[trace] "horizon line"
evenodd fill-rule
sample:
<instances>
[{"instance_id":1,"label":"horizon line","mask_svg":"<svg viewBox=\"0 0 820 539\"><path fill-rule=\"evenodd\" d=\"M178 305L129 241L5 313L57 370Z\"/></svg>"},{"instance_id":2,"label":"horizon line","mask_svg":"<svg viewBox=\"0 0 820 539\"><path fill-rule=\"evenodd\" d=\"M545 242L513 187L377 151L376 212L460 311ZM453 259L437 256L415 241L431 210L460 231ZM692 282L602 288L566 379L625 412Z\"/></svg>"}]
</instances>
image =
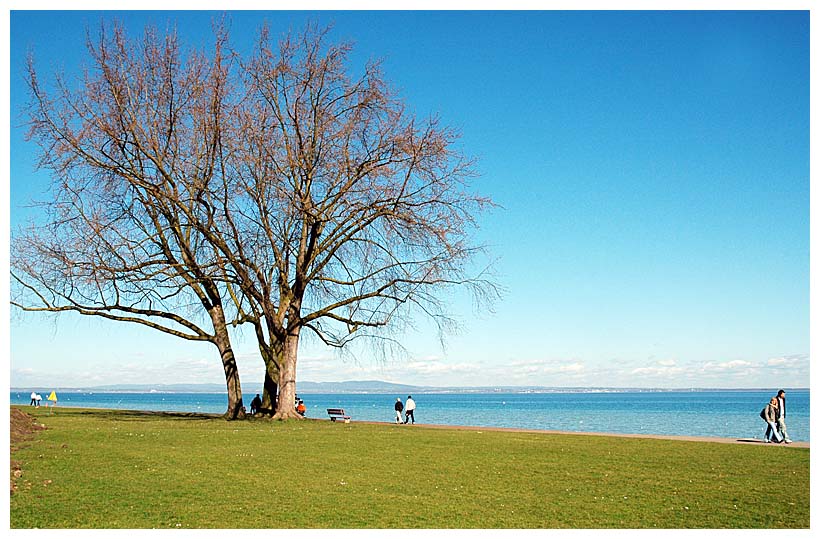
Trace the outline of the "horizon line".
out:
<instances>
[{"instance_id":1,"label":"horizon line","mask_svg":"<svg viewBox=\"0 0 820 539\"><path fill-rule=\"evenodd\" d=\"M349 381L319 382L306 381L301 383L315 384L381 383L387 385L410 387L416 390L470 390L483 389L487 390L506 389L535 390L539 389L552 390L634 390L675 391L736 390L768 390L772 388L763 387L680 386L676 387L646 386L556 386L534 385L486 385L464 386L433 386L404 383L386 382L375 380L347 380ZM46 384L10 386L9 391L28 390L43 386L52 387L56 390L103 390L120 386L131 386L135 388L155 388L177 386L203 387L208 386L218 386L222 384L210 382L183 383L142 383L104 384L92 386L57 386ZM784 386L777 389L792 390L810 390L810 386L800 387L792 387Z\"/></svg>"}]
</instances>

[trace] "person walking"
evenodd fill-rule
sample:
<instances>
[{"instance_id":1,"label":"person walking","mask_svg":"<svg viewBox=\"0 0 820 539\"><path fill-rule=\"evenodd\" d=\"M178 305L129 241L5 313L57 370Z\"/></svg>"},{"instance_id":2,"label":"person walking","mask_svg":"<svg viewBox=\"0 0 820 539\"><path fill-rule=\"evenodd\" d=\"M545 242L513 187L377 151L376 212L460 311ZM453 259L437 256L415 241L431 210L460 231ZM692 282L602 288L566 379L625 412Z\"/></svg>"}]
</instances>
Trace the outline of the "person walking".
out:
<instances>
[{"instance_id":1,"label":"person walking","mask_svg":"<svg viewBox=\"0 0 820 539\"><path fill-rule=\"evenodd\" d=\"M777 396L778 406L776 414L776 425L780 435L786 444L792 443L792 442L788 435L785 422L786 414L786 392L782 389L778 391Z\"/></svg>"},{"instance_id":2,"label":"person walking","mask_svg":"<svg viewBox=\"0 0 820 539\"><path fill-rule=\"evenodd\" d=\"M765 435L766 443L772 443L770 442L780 443L782 440L777 430L776 425L777 410L778 406L777 399L776 397L772 397L769 403L761 412L761 416L767 424L767 429Z\"/></svg>"},{"instance_id":3,"label":"person walking","mask_svg":"<svg viewBox=\"0 0 820 539\"><path fill-rule=\"evenodd\" d=\"M399 424L402 422L402 412L404 408L404 407L400 398L397 398L394 408L396 415L396 423Z\"/></svg>"},{"instance_id":4,"label":"person walking","mask_svg":"<svg viewBox=\"0 0 820 539\"><path fill-rule=\"evenodd\" d=\"M32 406L36 406L36 392L32 392L30 396L31 400L30 405Z\"/></svg>"},{"instance_id":5,"label":"person walking","mask_svg":"<svg viewBox=\"0 0 820 539\"><path fill-rule=\"evenodd\" d=\"M408 421L412 420L412 424L416 423L415 422L414 415L414 411L416 407L415 401L412 398L409 394L405 403L405 417L404 424L408 424Z\"/></svg>"}]
</instances>

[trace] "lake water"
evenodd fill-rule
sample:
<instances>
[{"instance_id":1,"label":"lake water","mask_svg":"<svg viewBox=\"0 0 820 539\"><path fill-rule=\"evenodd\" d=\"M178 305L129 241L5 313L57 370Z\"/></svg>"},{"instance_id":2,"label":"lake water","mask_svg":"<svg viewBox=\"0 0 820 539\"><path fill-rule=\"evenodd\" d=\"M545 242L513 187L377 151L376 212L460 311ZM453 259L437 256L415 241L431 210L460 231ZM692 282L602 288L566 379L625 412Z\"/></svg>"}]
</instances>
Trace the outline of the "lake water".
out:
<instances>
[{"instance_id":1,"label":"lake water","mask_svg":"<svg viewBox=\"0 0 820 539\"><path fill-rule=\"evenodd\" d=\"M539 393L420 393L413 395L417 405L415 416L418 423L574 431L746 438L762 438L765 426L758 414L775 392L756 390L698 390L684 391L563 392ZM58 392L59 406L158 411L221 413L226 409L226 395L218 393L138 393L73 391ZM398 396L404 401L407 395L377 394L302 394L310 417L327 418L326 408L343 408L354 420L391 422L395 417L393 406ZM810 441L810 390L787 390L787 428L792 441ZM30 404L30 390L11 391L11 404ZM51 389L34 389L45 397ZM247 407L254 393L250 392L245 397Z\"/></svg>"}]
</instances>

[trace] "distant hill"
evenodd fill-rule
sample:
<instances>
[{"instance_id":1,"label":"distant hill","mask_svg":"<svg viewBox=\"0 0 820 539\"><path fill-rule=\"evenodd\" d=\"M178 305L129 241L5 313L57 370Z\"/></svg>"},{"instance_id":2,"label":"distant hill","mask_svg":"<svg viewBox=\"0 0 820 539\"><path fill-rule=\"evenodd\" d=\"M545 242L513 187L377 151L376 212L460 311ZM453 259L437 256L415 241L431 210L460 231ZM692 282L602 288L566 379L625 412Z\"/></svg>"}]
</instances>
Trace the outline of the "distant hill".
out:
<instances>
[{"instance_id":1,"label":"distant hill","mask_svg":"<svg viewBox=\"0 0 820 539\"><path fill-rule=\"evenodd\" d=\"M377 381L346 381L344 382L297 382L297 393L402 393L416 391L434 390L437 388L427 388L420 386L406 385ZM152 392L207 393L226 393L225 384L112 384L99 386L47 388L65 392L89 391L110 392ZM261 387L251 384L243 384L243 393L247 394L261 391ZM33 389L44 391L40 388L11 388L12 391L29 391Z\"/></svg>"},{"instance_id":2,"label":"distant hill","mask_svg":"<svg viewBox=\"0 0 820 539\"><path fill-rule=\"evenodd\" d=\"M511 386L440 387L411 385L372 380L358 381L328 382L297 382L296 393L303 394L336 393L340 394L360 393L393 394L400 396L416 393L572 393L603 392L655 392L678 391L747 391L754 388L736 389L714 388L681 388L673 389L643 388L573 387ZM111 385L78 387L23 387L9 388L13 392L49 391L66 392L94 391L101 392L133 392L138 393L151 392L192 393L227 393L224 384L115 384ZM254 384L243 384L243 395L251 395L261 391L261 386Z\"/></svg>"},{"instance_id":3,"label":"distant hill","mask_svg":"<svg viewBox=\"0 0 820 539\"><path fill-rule=\"evenodd\" d=\"M162 392L205 393L226 393L226 389L224 384L114 384L112 385L73 387L49 387L48 390L53 389L58 392L96 391L101 392L147 392L151 391ZM11 388L11 391L30 391L33 389L44 391L41 387Z\"/></svg>"},{"instance_id":4,"label":"distant hill","mask_svg":"<svg viewBox=\"0 0 820 539\"><path fill-rule=\"evenodd\" d=\"M374 381L369 381L320 382L297 382L297 392L306 394L315 393L401 393L424 392L437 389L430 387L399 384L380 381Z\"/></svg>"},{"instance_id":5,"label":"distant hill","mask_svg":"<svg viewBox=\"0 0 820 539\"><path fill-rule=\"evenodd\" d=\"M547 388L521 387L510 386L500 387L440 387L400 384L375 380L356 380L336 382L297 382L297 393L302 394L337 393L361 393L394 394L401 396L414 393L458 393L517 392L538 390L543 391ZM98 386L48 388L48 390L54 389L58 392L96 391L103 392L168 392L191 393L226 393L224 384L114 384ZM251 394L261 392L261 388L253 384L243 384L243 394ZM43 391L43 388L10 388L14 391L23 391L28 392L34 389Z\"/></svg>"}]
</instances>

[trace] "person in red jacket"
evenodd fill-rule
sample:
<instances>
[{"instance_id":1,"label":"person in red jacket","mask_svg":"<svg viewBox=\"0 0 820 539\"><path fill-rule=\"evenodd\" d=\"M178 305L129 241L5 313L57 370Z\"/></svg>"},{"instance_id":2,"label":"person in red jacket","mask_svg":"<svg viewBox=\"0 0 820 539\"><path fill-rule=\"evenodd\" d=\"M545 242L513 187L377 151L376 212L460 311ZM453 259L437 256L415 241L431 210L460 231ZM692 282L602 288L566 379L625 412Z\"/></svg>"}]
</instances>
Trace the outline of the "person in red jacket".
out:
<instances>
[{"instance_id":1,"label":"person in red jacket","mask_svg":"<svg viewBox=\"0 0 820 539\"><path fill-rule=\"evenodd\" d=\"M299 400L296 410L301 416L305 416L306 414L306 407L303 401L304 400Z\"/></svg>"}]
</instances>

